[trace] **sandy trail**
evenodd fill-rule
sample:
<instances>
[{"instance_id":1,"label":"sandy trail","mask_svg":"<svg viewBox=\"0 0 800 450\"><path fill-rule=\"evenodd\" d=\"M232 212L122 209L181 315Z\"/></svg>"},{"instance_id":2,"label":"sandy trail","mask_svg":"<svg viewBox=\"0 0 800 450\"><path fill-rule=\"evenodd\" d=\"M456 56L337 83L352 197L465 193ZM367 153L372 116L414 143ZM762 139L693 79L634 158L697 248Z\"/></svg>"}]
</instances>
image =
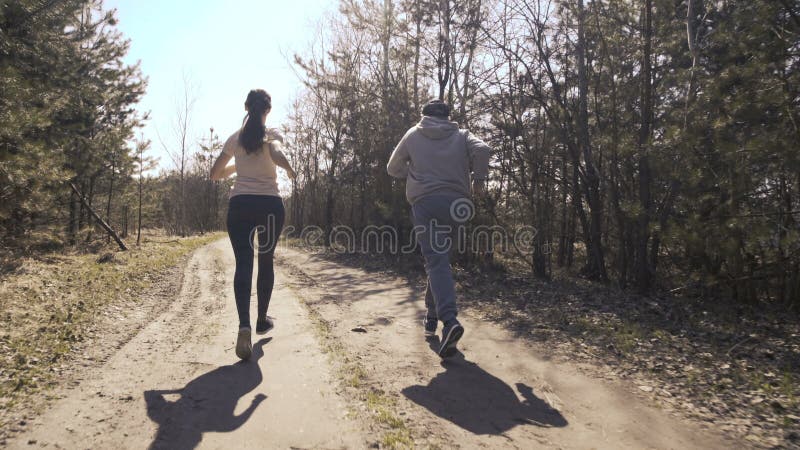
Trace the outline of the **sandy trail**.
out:
<instances>
[{"instance_id":1,"label":"sandy trail","mask_svg":"<svg viewBox=\"0 0 800 450\"><path fill-rule=\"evenodd\" d=\"M425 342L421 320L424 315L424 286L410 286L406 280L347 267L298 250L284 249L279 261L300 279L294 289L330 326L331 332L364 367L367 374L366 389L375 389L395 397L398 414L404 418L419 446L478 448L609 448L710 449L731 447L733 443L697 424L687 423L649 406L622 386L591 378L576 366L552 363L539 358L534 347L519 340L500 327L463 312L459 316L467 331L459 344L463 354L443 363L433 350L439 341ZM366 333L350 331L359 327L364 328Z\"/></svg>"},{"instance_id":2,"label":"sandy trail","mask_svg":"<svg viewBox=\"0 0 800 450\"><path fill-rule=\"evenodd\" d=\"M197 250L188 263L181 292L174 302L121 348L108 348L112 355L102 365L88 370L79 386L63 392L63 396L8 445L12 448L171 448L364 448L378 444L386 428L366 411L365 393L378 392L393 399L392 413L402 418L417 448L606 448L713 449L733 446L717 434L658 411L620 386L585 376L578 367L543 361L533 346L516 339L496 325L462 313L466 333L460 346L464 354L443 363L422 336L420 317L423 313L422 287L410 286L406 280L343 266L305 252L283 247L279 249L277 281L269 315L276 317L276 328L261 340L254 336L254 357L250 363L237 362L233 350L237 320L232 292L233 256L226 239ZM364 379L357 388L345 387L336 355L324 355L320 339L335 341L363 371ZM327 326L326 336L314 335L320 318ZM367 333L350 331L361 326Z\"/></svg>"},{"instance_id":3,"label":"sandy trail","mask_svg":"<svg viewBox=\"0 0 800 450\"><path fill-rule=\"evenodd\" d=\"M347 418L346 404L334 393L326 356L320 351L304 308L283 285L277 284L269 315L277 317L276 328L265 336L254 336L254 354L250 363L240 363L233 352L237 322L232 290L233 257L228 240L220 240L197 251L191 258L186 269L181 293L164 313L153 319L132 339L120 349L108 348L114 353L102 366L89 370L83 381L32 423L27 431L8 443L11 448L125 449L260 448L363 448L365 440L356 424Z\"/></svg>"}]
</instances>

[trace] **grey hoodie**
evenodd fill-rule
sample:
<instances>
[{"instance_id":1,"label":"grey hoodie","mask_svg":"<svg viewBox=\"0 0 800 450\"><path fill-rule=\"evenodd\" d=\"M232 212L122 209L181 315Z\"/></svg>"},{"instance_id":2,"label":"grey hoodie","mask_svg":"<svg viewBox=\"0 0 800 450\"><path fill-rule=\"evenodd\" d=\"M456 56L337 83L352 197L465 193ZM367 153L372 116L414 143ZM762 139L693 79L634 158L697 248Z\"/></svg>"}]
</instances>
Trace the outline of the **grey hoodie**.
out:
<instances>
[{"instance_id":1,"label":"grey hoodie","mask_svg":"<svg viewBox=\"0 0 800 450\"><path fill-rule=\"evenodd\" d=\"M406 197L411 204L424 197L436 194L470 197L470 172L475 180L483 180L487 177L490 152L489 146L466 130L459 130L457 123L431 116L424 116L418 124L407 131L394 150L387 165L388 174L396 178L407 178Z\"/></svg>"}]
</instances>

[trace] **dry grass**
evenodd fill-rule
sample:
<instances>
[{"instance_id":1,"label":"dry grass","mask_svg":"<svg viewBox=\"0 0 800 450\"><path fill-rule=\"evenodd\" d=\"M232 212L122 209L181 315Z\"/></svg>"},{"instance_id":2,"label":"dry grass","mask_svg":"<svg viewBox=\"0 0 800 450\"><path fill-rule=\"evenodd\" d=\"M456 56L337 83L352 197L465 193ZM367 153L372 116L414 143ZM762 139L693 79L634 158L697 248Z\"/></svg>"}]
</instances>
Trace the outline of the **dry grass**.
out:
<instances>
[{"instance_id":1,"label":"dry grass","mask_svg":"<svg viewBox=\"0 0 800 450\"><path fill-rule=\"evenodd\" d=\"M141 246L132 246L128 252L115 252L110 246L97 254L70 252L54 253L16 260L13 270L5 272L0 281L0 388L0 410L8 410L31 395L48 390L59 383L60 376L79 344L93 335L95 323L103 316L139 302L142 295L165 270L179 263L182 257L199 247L219 238L220 234L177 239L150 235Z\"/></svg>"}]
</instances>

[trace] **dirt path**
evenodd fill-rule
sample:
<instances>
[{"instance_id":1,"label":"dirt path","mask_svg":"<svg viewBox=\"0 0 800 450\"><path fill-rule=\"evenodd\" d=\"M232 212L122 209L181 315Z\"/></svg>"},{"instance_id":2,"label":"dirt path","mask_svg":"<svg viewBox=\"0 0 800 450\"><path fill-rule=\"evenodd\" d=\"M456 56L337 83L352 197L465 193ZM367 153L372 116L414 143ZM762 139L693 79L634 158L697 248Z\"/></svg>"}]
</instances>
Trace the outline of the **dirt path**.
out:
<instances>
[{"instance_id":1,"label":"dirt path","mask_svg":"<svg viewBox=\"0 0 800 450\"><path fill-rule=\"evenodd\" d=\"M176 449L208 448L345 448L362 447L365 441L355 423L346 417L346 405L333 391L327 360L318 347L306 311L283 285L277 285L270 315L277 317L276 328L260 341L254 337L254 354L252 363L238 363L233 351L237 320L230 282L233 275L233 257L227 240L221 240L197 251L191 258L185 271L183 287L172 305L120 349L108 348L114 354L102 366L88 370L79 386L70 391L30 425L28 430L8 443L10 448L127 449L153 448Z\"/></svg>"},{"instance_id":2,"label":"dirt path","mask_svg":"<svg viewBox=\"0 0 800 450\"><path fill-rule=\"evenodd\" d=\"M297 281L294 289L327 325L332 341L341 342L353 359L360 362L366 373L360 389L384 393L393 399L393 410L405 423L418 446L478 448L621 448L698 449L731 448L733 443L697 424L686 423L648 405L630 392L628 387L590 378L577 366L550 363L539 358L535 348L514 338L500 327L463 313L459 316L467 331L460 345L463 355L443 363L432 349L439 342L427 343L422 334L421 319L424 314L424 286L412 287L405 280L346 267L297 250L285 249L280 258L283 267L289 267ZM360 328L367 332L351 331Z\"/></svg>"},{"instance_id":3,"label":"dirt path","mask_svg":"<svg viewBox=\"0 0 800 450\"><path fill-rule=\"evenodd\" d=\"M11 448L347 448L356 448L412 441L418 448L724 448L733 446L716 434L652 408L620 386L581 375L581 368L539 360L536 349L515 339L499 327L463 313L461 317L467 331L462 341L463 355L443 364L423 338L419 319L423 312L422 291L399 279L348 268L296 250L280 248L277 283L269 315L276 317L276 328L254 346L254 362L238 363L233 351L236 317L231 288L233 257L226 239L197 250L186 268L183 286L174 303L120 348L107 348L112 355L101 366L89 369L78 386L62 393L64 397L28 426L28 430L8 443Z\"/></svg>"}]
</instances>

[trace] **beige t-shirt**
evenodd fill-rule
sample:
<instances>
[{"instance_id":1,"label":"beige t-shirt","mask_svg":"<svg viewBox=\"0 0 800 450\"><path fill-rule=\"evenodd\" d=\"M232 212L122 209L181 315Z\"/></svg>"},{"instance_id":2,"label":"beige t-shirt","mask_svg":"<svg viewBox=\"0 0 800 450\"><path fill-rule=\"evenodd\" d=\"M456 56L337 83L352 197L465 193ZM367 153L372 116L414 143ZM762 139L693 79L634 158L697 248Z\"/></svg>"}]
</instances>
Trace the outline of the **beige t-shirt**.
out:
<instances>
[{"instance_id":1,"label":"beige t-shirt","mask_svg":"<svg viewBox=\"0 0 800 450\"><path fill-rule=\"evenodd\" d=\"M223 147L223 152L233 157L236 170L236 178L230 196L247 194L252 195L261 195L280 196L277 181L276 165L271 156L271 150L280 153L281 137L269 129L264 139L264 145L260 151L248 154L246 150L239 142L239 130L228 138Z\"/></svg>"}]
</instances>

